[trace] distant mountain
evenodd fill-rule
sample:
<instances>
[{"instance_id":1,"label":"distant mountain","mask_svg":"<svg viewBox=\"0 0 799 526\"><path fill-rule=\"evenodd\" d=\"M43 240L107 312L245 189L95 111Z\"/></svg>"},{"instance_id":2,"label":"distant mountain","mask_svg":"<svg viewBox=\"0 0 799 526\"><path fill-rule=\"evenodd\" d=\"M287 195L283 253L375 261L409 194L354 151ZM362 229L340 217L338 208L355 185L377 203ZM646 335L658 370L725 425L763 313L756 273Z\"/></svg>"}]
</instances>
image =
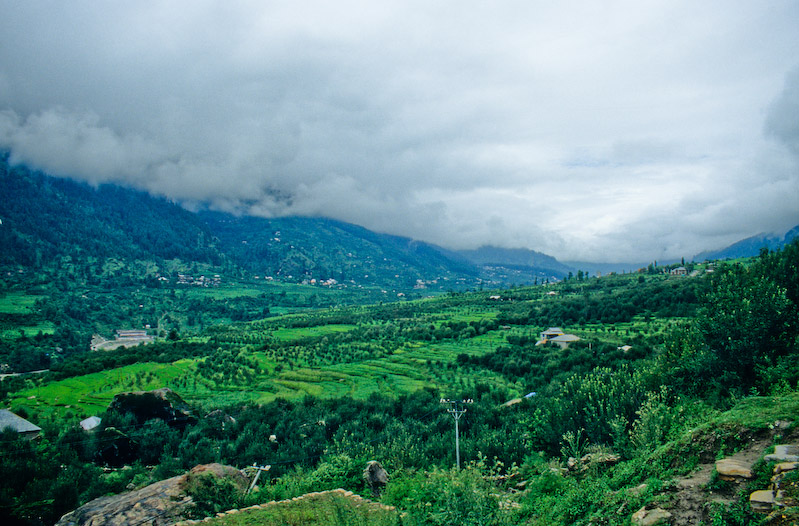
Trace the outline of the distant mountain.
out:
<instances>
[{"instance_id":1,"label":"distant mountain","mask_svg":"<svg viewBox=\"0 0 799 526\"><path fill-rule=\"evenodd\" d=\"M694 261L729 259L757 256L762 248L767 248L770 250L775 250L783 247L799 237L799 225L797 225L783 235L771 235L761 234L744 239L722 249L714 251L705 251L693 257Z\"/></svg>"},{"instance_id":2,"label":"distant mountain","mask_svg":"<svg viewBox=\"0 0 799 526\"><path fill-rule=\"evenodd\" d=\"M192 213L171 202L137 191L112 185L94 187L67 179L51 177L21 166L10 166L8 155L0 155L0 255L0 265L39 267L64 256L75 258L114 258L132 260L180 259L188 264L195 262L240 269L286 281L325 280L407 289L414 288L461 289L479 284L480 269L462 258L439 247L401 237L379 234L358 226L328 219L291 217L275 219L236 216L214 212Z\"/></svg>"},{"instance_id":3,"label":"distant mountain","mask_svg":"<svg viewBox=\"0 0 799 526\"><path fill-rule=\"evenodd\" d=\"M461 290L479 285L496 286L531 283L563 278L574 269L545 254L525 249L505 249L487 246L468 251L454 251L408 238L377 233L356 225L323 218L294 217L274 218L241 217L219 212L190 212L167 200L150 196L146 193L113 185L94 187L68 179L56 178L19 166L10 166L8 153L0 156L0 265L39 267L64 256L75 258L114 258L132 260L180 260L187 264L196 262L290 282L332 280L336 282L401 289Z\"/></svg>"},{"instance_id":4,"label":"distant mountain","mask_svg":"<svg viewBox=\"0 0 799 526\"><path fill-rule=\"evenodd\" d=\"M465 261L451 258L439 247L407 238L376 233L359 226L324 218L291 217L270 219L251 217L239 217L217 212L203 212L198 215L218 239L220 248L239 265L253 272L288 281L311 279L323 280L334 279L339 282L373 283L388 284L404 288L430 286L444 287L466 282L473 284L477 281L479 269Z\"/></svg>"},{"instance_id":5,"label":"distant mountain","mask_svg":"<svg viewBox=\"0 0 799 526\"><path fill-rule=\"evenodd\" d=\"M462 250L456 252L470 262L483 268L485 272L509 272L519 277L538 278L563 278L576 269L558 261L554 257L532 250L519 248L511 249L489 246L483 246L474 250Z\"/></svg>"}]
</instances>

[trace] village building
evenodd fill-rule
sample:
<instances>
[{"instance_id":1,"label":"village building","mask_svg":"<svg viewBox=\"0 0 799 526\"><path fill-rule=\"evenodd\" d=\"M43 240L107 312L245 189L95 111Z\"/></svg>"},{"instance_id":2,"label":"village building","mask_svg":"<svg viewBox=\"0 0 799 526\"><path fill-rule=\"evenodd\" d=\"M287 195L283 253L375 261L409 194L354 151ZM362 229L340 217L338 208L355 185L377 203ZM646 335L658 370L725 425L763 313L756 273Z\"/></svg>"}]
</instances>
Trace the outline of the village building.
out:
<instances>
[{"instance_id":1,"label":"village building","mask_svg":"<svg viewBox=\"0 0 799 526\"><path fill-rule=\"evenodd\" d=\"M549 342L557 344L561 349L566 349L571 343L581 340L578 336L571 334L565 334L549 339Z\"/></svg>"},{"instance_id":2,"label":"village building","mask_svg":"<svg viewBox=\"0 0 799 526\"><path fill-rule=\"evenodd\" d=\"M539 343L546 343L550 339L555 337L560 336L565 334L563 330L559 327L551 327L546 330L540 334Z\"/></svg>"},{"instance_id":3,"label":"village building","mask_svg":"<svg viewBox=\"0 0 799 526\"><path fill-rule=\"evenodd\" d=\"M27 439L32 439L37 437L41 431L41 428L8 410L0 409L0 431L7 429L11 429Z\"/></svg>"},{"instance_id":4,"label":"village building","mask_svg":"<svg viewBox=\"0 0 799 526\"><path fill-rule=\"evenodd\" d=\"M97 428L101 423L102 419L96 416L92 416L81 421L79 424L83 430L87 431L91 431Z\"/></svg>"},{"instance_id":5,"label":"village building","mask_svg":"<svg viewBox=\"0 0 799 526\"><path fill-rule=\"evenodd\" d=\"M674 276L686 276L688 273L686 268L682 266L670 270L670 274Z\"/></svg>"},{"instance_id":6,"label":"village building","mask_svg":"<svg viewBox=\"0 0 799 526\"><path fill-rule=\"evenodd\" d=\"M555 343L562 349L566 349L571 343L581 340L577 335L567 334L559 327L551 327L540 334L539 341L536 342L536 346L551 343Z\"/></svg>"},{"instance_id":7,"label":"village building","mask_svg":"<svg viewBox=\"0 0 799 526\"><path fill-rule=\"evenodd\" d=\"M108 340L97 334L93 335L90 347L92 351L105 350L112 350L123 346L128 347L142 344L146 345L154 342L154 337L147 334L147 330L116 330L115 340Z\"/></svg>"}]
</instances>

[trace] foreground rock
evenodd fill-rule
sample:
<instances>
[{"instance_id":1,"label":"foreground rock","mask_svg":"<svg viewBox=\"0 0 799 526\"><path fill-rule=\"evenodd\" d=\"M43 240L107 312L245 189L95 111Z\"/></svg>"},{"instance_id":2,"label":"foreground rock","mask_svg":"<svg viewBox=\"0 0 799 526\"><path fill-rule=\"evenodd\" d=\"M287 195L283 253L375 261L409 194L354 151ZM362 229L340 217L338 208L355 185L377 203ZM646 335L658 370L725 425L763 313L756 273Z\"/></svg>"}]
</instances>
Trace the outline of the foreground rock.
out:
<instances>
[{"instance_id":1,"label":"foreground rock","mask_svg":"<svg viewBox=\"0 0 799 526\"><path fill-rule=\"evenodd\" d=\"M773 461L782 462L799 462L799 445L791 444L787 444L785 445L779 445L775 446L775 452L764 457L767 462Z\"/></svg>"},{"instance_id":2,"label":"foreground rock","mask_svg":"<svg viewBox=\"0 0 799 526\"><path fill-rule=\"evenodd\" d=\"M653 526L661 524L665 524L672 518L672 514L660 508L650 509L642 508L632 516L631 521L635 526Z\"/></svg>"},{"instance_id":3,"label":"foreground rock","mask_svg":"<svg viewBox=\"0 0 799 526\"><path fill-rule=\"evenodd\" d=\"M730 458L725 458L715 462L715 467L720 479L727 481L736 481L742 479L749 479L753 478L752 467L750 463Z\"/></svg>"},{"instance_id":4,"label":"foreground rock","mask_svg":"<svg viewBox=\"0 0 799 526\"><path fill-rule=\"evenodd\" d=\"M190 508L193 502L186 492L188 485L198 477L211 475L233 481L242 491L247 487L247 478L237 469L219 464L209 464L195 467L189 473L155 483L138 490L118 495L98 498L63 516L55 526L128 526L138 524L144 525L169 526L184 519L184 515Z\"/></svg>"}]
</instances>

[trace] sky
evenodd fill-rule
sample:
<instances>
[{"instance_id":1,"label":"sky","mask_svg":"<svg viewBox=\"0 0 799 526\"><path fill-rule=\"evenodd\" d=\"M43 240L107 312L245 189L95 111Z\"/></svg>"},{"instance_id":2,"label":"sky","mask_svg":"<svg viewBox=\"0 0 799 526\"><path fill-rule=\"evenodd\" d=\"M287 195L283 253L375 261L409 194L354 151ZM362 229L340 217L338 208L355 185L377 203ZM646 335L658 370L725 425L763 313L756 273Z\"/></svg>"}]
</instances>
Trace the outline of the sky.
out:
<instances>
[{"instance_id":1,"label":"sky","mask_svg":"<svg viewBox=\"0 0 799 526\"><path fill-rule=\"evenodd\" d=\"M193 210L206 208L267 217L293 215L329 217L459 250L486 245L539 250L563 260L618 262L687 258L759 233L784 232L799 223L799 7L797 0L507 1L346 1L74 1L0 0L0 149L10 151L12 162L94 184L117 183L167 197Z\"/></svg>"}]
</instances>

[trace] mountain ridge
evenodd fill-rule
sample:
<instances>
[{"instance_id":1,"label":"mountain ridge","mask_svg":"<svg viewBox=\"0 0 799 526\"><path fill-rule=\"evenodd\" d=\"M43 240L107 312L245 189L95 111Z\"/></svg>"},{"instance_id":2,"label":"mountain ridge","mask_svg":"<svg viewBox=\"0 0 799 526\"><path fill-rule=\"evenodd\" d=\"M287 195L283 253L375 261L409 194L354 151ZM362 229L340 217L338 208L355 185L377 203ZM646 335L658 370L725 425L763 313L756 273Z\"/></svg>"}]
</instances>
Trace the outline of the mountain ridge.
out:
<instances>
[{"instance_id":1,"label":"mountain ridge","mask_svg":"<svg viewBox=\"0 0 799 526\"><path fill-rule=\"evenodd\" d=\"M743 257L750 257L757 256L763 248L773 251L781 248L790 243L794 239L799 238L799 225L792 228L782 235L761 233L741 240L721 249L704 251L694 256L694 261L733 259Z\"/></svg>"},{"instance_id":2,"label":"mountain ridge","mask_svg":"<svg viewBox=\"0 0 799 526\"><path fill-rule=\"evenodd\" d=\"M96 187L66 178L59 178L9 163L9 154L0 154L0 194L14 197L0 201L0 265L36 266L56 262L62 257L176 260L209 264L215 267L238 268L254 274L292 282L321 280L406 289L461 290L472 287L531 283L565 276L569 270L552 257L533 251L518 250L533 257L526 261L508 260L482 264L480 259L415 239L375 232L360 226L328 218L300 217L266 218L234 215L210 210L190 211L173 202L136 190L109 184ZM493 248L494 253L510 254L514 251Z\"/></svg>"}]
</instances>

